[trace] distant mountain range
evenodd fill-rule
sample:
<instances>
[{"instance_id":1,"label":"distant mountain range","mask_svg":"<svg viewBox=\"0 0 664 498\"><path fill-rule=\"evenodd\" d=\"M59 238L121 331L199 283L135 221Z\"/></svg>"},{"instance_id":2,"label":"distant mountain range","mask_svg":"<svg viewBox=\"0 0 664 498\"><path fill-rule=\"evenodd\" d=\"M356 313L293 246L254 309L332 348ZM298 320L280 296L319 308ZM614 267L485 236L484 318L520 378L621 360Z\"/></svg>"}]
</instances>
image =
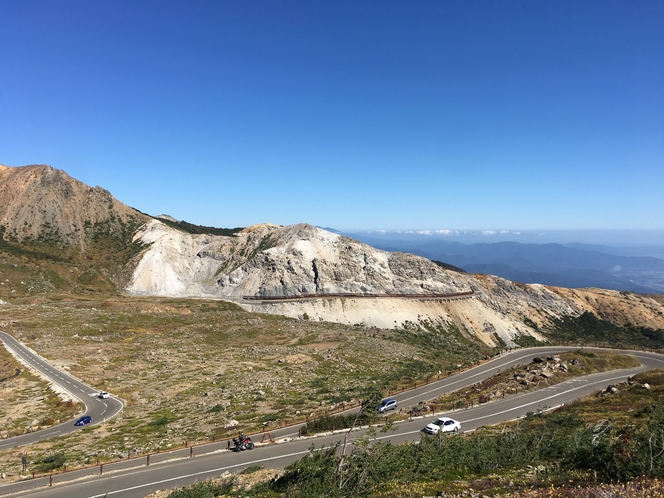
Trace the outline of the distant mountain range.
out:
<instances>
[{"instance_id":1,"label":"distant mountain range","mask_svg":"<svg viewBox=\"0 0 664 498\"><path fill-rule=\"evenodd\" d=\"M123 204L101 187L89 187L61 171L42 164L17 168L0 166L0 299L13 304L42 302L68 295L128 295L231 300L251 311L317 321L337 322L365 327L422 329L453 342L457 334L488 345L515 345L527 335L542 340L561 317L578 318L589 313L620 326L643 327L653 330L664 329L664 309L659 297L600 289L571 289L516 283L504 278L461 271L489 273L512 272L514 280L550 281L557 285L598 286L654 292L655 286L642 283L646 274L664 274L664 260L650 257L627 257L554 244L467 244L411 239L408 247L391 240L386 252L357 240L303 223L284 227L271 224L229 229L199 226L164 215L155 218ZM639 275L640 283L630 282L630 275Z\"/></svg>"},{"instance_id":2,"label":"distant mountain range","mask_svg":"<svg viewBox=\"0 0 664 498\"><path fill-rule=\"evenodd\" d=\"M515 242L475 243L468 244L421 237L405 236L401 238L394 234L389 237L377 237L369 233L343 233L348 236L383 250L411 253L457 266L471 273L481 273L494 275L524 283L536 283L573 288L594 287L643 293L664 293L664 258L649 256L636 256L633 254L664 254L664 247L655 246L617 247L579 243L561 244L534 244Z\"/></svg>"}]
</instances>

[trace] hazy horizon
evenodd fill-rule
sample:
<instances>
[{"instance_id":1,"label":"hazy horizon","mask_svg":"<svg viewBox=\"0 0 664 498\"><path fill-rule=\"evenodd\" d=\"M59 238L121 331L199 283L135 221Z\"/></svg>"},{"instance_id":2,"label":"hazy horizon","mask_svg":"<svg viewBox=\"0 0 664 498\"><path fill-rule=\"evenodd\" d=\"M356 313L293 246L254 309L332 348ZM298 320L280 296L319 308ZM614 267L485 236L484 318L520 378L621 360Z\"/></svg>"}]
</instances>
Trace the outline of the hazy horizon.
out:
<instances>
[{"instance_id":1,"label":"hazy horizon","mask_svg":"<svg viewBox=\"0 0 664 498\"><path fill-rule=\"evenodd\" d=\"M442 241L476 243L486 243L512 241L526 243L547 243L601 245L616 246L664 246L664 230L617 229L613 230L589 229L555 230L534 230L530 229L518 230L484 229L442 229L420 230L415 229L387 230L379 229L347 230L331 228L343 234L353 234L386 239L438 240Z\"/></svg>"}]
</instances>

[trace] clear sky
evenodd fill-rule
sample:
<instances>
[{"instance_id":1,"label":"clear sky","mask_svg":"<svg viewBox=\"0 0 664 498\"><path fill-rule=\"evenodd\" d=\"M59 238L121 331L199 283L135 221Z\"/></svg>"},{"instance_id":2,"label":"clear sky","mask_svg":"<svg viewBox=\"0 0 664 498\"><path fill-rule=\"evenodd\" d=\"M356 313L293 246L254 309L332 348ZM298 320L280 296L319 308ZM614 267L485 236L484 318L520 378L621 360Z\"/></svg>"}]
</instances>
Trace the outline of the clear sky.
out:
<instances>
[{"instance_id":1,"label":"clear sky","mask_svg":"<svg viewBox=\"0 0 664 498\"><path fill-rule=\"evenodd\" d=\"M1 1L0 6L0 163L13 166L42 163L62 169L85 183L105 187L124 203L151 214L165 213L198 224L229 227L271 222L283 225L302 222L341 229L626 229L664 229L664 1L652 1L460 1L126 1Z\"/></svg>"}]
</instances>

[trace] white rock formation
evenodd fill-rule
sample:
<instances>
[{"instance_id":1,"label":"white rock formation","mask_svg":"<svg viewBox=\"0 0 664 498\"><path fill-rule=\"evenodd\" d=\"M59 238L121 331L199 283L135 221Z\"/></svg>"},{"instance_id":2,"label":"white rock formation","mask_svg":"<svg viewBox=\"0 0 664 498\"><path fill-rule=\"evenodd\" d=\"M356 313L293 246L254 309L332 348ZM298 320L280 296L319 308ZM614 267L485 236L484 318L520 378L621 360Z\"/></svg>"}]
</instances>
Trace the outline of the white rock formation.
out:
<instances>
[{"instance_id":1,"label":"white rock formation","mask_svg":"<svg viewBox=\"0 0 664 498\"><path fill-rule=\"evenodd\" d=\"M154 219L142 227L135 237L149 246L135 270L127 292L136 295L233 299L247 309L295 317L387 328L400 327L409 322L457 327L463 334L476 336L487 344L495 344L497 336L510 345L514 336L524 334L540 337L537 331L524 323L525 317L537 324L546 324L550 318L579 314L589 308L578 296L571 298L558 290L539 285L522 285L498 277L465 274L444 269L427 259L412 255L381 251L348 238L305 224L282 227L267 224L250 227L235 236L192 235L175 230ZM296 297L304 294L320 296L314 299L286 301L246 301L243 297ZM448 294L472 291L473 296L453 299L431 299L432 295ZM356 297L361 295L416 294L422 298L373 297ZM345 297L322 297L330 294L347 294Z\"/></svg>"}]
</instances>

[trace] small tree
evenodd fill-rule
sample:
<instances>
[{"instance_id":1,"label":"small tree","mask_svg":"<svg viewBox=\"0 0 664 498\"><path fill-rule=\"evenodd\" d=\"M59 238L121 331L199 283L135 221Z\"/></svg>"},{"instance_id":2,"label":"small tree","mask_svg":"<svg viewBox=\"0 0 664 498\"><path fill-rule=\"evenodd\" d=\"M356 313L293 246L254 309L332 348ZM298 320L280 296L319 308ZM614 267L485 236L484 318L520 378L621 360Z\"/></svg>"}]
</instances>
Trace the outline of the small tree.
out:
<instances>
[{"instance_id":1,"label":"small tree","mask_svg":"<svg viewBox=\"0 0 664 498\"><path fill-rule=\"evenodd\" d=\"M337 473L339 478L339 488L341 489L344 484L344 466L349 436L364 413L370 422L373 417L374 421L377 417L375 408L379 403L382 398L382 392L378 389L374 387L369 387L362 394L362 402L357 413L354 421L352 425L346 433L344 437L344 441L342 445L342 452L337 469Z\"/></svg>"}]
</instances>

